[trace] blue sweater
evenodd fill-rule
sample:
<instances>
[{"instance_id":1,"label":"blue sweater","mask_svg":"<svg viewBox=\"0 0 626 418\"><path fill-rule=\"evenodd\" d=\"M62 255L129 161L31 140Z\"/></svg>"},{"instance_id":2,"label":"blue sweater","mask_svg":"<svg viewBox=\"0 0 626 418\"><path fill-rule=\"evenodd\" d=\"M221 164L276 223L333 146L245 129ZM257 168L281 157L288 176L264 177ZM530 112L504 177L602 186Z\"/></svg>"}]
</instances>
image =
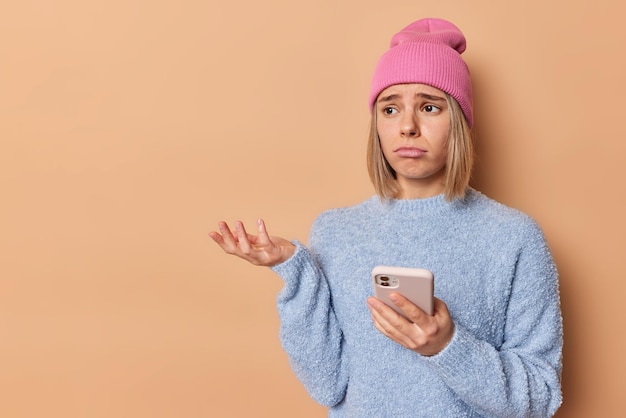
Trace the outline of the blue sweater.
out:
<instances>
[{"instance_id":1,"label":"blue sweater","mask_svg":"<svg viewBox=\"0 0 626 418\"><path fill-rule=\"evenodd\" d=\"M281 322L280 337L293 369L314 400L330 408L328 417L545 417L554 415L562 400L560 385L562 338L562 326L556 269L541 230L532 219L520 212L496 202L470 188L465 199L448 202L441 196L426 199L381 201L377 196L352 207L330 210L320 215L312 227L308 248L296 240L296 252L291 258L272 268L285 282L277 300ZM390 340L375 329L365 299L373 294L370 272L377 265L427 268L435 275L435 295L446 303L455 324L454 338L442 352L430 357L422 356Z\"/></svg>"}]
</instances>

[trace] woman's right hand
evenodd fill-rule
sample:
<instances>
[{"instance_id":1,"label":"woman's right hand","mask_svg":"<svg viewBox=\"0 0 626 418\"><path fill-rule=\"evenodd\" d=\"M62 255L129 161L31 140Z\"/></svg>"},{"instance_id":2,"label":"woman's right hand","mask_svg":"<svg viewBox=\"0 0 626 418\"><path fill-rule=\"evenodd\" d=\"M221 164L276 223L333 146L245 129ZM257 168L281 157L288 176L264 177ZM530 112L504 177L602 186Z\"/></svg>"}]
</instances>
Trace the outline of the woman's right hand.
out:
<instances>
[{"instance_id":1,"label":"woman's right hand","mask_svg":"<svg viewBox=\"0 0 626 418\"><path fill-rule=\"evenodd\" d=\"M209 232L209 235L226 253L237 256L255 265L272 267L285 261L293 255L295 251L295 245L288 240L278 237L269 237L263 220L257 220L258 235L254 235L247 233L242 222L239 221L235 222L235 231L232 232L226 222L222 221L218 223L219 232L215 231Z\"/></svg>"}]
</instances>

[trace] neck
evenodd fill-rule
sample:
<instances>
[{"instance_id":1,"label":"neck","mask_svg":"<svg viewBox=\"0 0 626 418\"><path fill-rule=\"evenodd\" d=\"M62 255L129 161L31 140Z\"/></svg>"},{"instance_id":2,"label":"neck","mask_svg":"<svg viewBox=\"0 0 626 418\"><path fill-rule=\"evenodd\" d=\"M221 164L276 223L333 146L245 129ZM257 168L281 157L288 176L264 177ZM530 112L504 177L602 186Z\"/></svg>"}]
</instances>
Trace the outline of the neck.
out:
<instances>
[{"instance_id":1,"label":"neck","mask_svg":"<svg viewBox=\"0 0 626 418\"><path fill-rule=\"evenodd\" d=\"M423 183L409 182L405 181L403 182L399 182L400 188L397 198L400 199L420 199L433 197L442 194L444 191L444 187L443 183L439 181L425 184Z\"/></svg>"}]
</instances>

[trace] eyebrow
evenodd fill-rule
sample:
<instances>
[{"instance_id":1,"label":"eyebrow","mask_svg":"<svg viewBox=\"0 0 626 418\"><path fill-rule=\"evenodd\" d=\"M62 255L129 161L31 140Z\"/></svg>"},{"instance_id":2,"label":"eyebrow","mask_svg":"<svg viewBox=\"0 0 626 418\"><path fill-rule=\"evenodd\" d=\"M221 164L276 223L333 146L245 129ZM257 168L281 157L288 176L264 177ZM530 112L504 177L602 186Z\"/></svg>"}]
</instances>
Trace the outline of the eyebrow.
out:
<instances>
[{"instance_id":1,"label":"eyebrow","mask_svg":"<svg viewBox=\"0 0 626 418\"><path fill-rule=\"evenodd\" d=\"M434 101L445 101L445 98L439 96L435 96L424 93L417 93L416 96L427 100ZM397 94L391 94L391 95L380 97L377 102L380 103L392 101L397 99L401 97L401 95Z\"/></svg>"}]
</instances>

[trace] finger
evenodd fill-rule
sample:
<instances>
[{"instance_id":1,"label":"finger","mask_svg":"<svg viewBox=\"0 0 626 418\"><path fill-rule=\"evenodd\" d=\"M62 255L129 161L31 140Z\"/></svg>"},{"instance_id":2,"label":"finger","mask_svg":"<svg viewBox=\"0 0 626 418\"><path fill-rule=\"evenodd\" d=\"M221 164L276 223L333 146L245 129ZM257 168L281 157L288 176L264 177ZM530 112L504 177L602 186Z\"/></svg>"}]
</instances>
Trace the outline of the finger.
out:
<instances>
[{"instance_id":1,"label":"finger","mask_svg":"<svg viewBox=\"0 0 626 418\"><path fill-rule=\"evenodd\" d=\"M248 235L242 222L238 221L234 223L237 236L239 248L244 254L250 254L251 250L250 243L248 239Z\"/></svg>"},{"instance_id":2,"label":"finger","mask_svg":"<svg viewBox=\"0 0 626 418\"><path fill-rule=\"evenodd\" d=\"M434 298L433 313L433 315L437 315L438 313L447 312L447 307L445 303L441 300L437 298Z\"/></svg>"},{"instance_id":3,"label":"finger","mask_svg":"<svg viewBox=\"0 0 626 418\"><path fill-rule=\"evenodd\" d=\"M434 302L433 317L436 321L442 324L451 323L453 322L446 304L441 300L437 298L434 298Z\"/></svg>"},{"instance_id":4,"label":"finger","mask_svg":"<svg viewBox=\"0 0 626 418\"><path fill-rule=\"evenodd\" d=\"M373 315L372 317L373 323L375 327L380 333L389 338L393 339L393 338L380 323L380 321L379 323Z\"/></svg>"},{"instance_id":5,"label":"finger","mask_svg":"<svg viewBox=\"0 0 626 418\"><path fill-rule=\"evenodd\" d=\"M208 235L209 235L209 237L213 239L218 245L222 246L224 245L224 241L220 233L219 233L215 231L210 231Z\"/></svg>"},{"instance_id":6,"label":"finger","mask_svg":"<svg viewBox=\"0 0 626 418\"><path fill-rule=\"evenodd\" d=\"M226 222L222 221L218 223L218 228L221 234L222 238L222 244L223 242L222 248L228 253L234 254L237 249L237 242Z\"/></svg>"},{"instance_id":7,"label":"finger","mask_svg":"<svg viewBox=\"0 0 626 418\"><path fill-rule=\"evenodd\" d=\"M389 319L385 316L384 312L385 308L377 308L369 305L371 317L377 329L385 335L391 337L395 330Z\"/></svg>"},{"instance_id":8,"label":"finger","mask_svg":"<svg viewBox=\"0 0 626 418\"><path fill-rule=\"evenodd\" d=\"M439 351L450 341L454 329L454 325L451 318L446 303L437 298L434 298L434 307L432 316L417 307L421 312L420 318L414 318L414 331L412 335L413 340L424 346L428 345L428 349L429 355Z\"/></svg>"},{"instance_id":9,"label":"finger","mask_svg":"<svg viewBox=\"0 0 626 418\"><path fill-rule=\"evenodd\" d=\"M413 349L417 346L414 341L416 331L416 327L411 323L392 309L383 303L372 298L372 303L368 299L368 304L370 308L372 319L377 330L387 337L409 349Z\"/></svg>"},{"instance_id":10,"label":"finger","mask_svg":"<svg viewBox=\"0 0 626 418\"><path fill-rule=\"evenodd\" d=\"M267 232L267 230L264 222L261 218L257 220L258 234L258 242L259 244L264 246L268 246L273 244Z\"/></svg>"},{"instance_id":11,"label":"finger","mask_svg":"<svg viewBox=\"0 0 626 418\"><path fill-rule=\"evenodd\" d=\"M404 313L412 322L421 327L428 324L432 321L432 317L408 299L401 294L396 292L390 293L390 299L397 307L401 309Z\"/></svg>"},{"instance_id":12,"label":"finger","mask_svg":"<svg viewBox=\"0 0 626 418\"><path fill-rule=\"evenodd\" d=\"M391 327L387 320L382 315L379 310L380 308L376 305L378 301L373 303L369 298L367 302L368 303L368 307L370 311L371 318L374 324L378 331L390 338L392 337L386 329Z\"/></svg>"},{"instance_id":13,"label":"finger","mask_svg":"<svg viewBox=\"0 0 626 418\"><path fill-rule=\"evenodd\" d=\"M403 332L404 327L405 324L409 324L407 320L400 315L389 306L376 298L370 297L367 301L368 305L369 305L373 320L379 324L384 329L386 334L395 334L398 332Z\"/></svg>"}]
</instances>

